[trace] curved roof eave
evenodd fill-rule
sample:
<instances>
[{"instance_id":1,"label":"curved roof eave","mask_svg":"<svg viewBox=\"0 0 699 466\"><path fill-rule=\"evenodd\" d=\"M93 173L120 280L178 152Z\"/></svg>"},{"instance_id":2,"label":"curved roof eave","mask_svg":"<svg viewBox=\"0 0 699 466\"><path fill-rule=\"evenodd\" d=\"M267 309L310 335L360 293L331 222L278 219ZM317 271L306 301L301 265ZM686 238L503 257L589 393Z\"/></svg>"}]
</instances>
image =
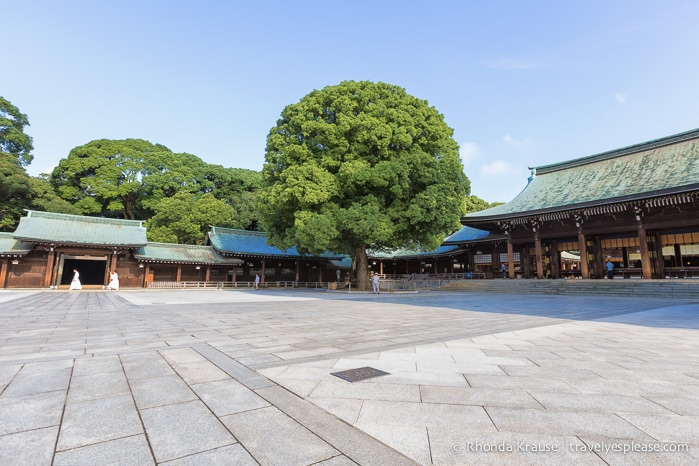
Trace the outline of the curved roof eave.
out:
<instances>
[{"instance_id":1,"label":"curved roof eave","mask_svg":"<svg viewBox=\"0 0 699 466\"><path fill-rule=\"evenodd\" d=\"M464 216L461 221L464 225L487 223L543 215L555 213L570 212L581 210L592 207L616 204L627 202L641 201L664 196L679 194L684 194L699 191L699 183L686 186L655 191L632 195L568 205L557 206L549 208L513 213L506 213L498 215L484 216Z\"/></svg>"}]
</instances>

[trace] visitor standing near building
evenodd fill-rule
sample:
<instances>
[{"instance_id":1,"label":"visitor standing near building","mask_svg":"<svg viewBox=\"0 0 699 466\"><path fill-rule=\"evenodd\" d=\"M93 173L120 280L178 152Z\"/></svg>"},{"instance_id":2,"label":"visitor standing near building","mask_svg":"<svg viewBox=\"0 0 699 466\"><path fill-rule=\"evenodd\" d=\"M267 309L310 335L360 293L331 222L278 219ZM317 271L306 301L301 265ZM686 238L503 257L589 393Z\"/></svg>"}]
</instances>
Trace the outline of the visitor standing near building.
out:
<instances>
[{"instance_id":1,"label":"visitor standing near building","mask_svg":"<svg viewBox=\"0 0 699 466\"><path fill-rule=\"evenodd\" d=\"M501 270L502 277L503 279L506 278L507 268L507 267L504 263L503 265L502 263L500 271Z\"/></svg>"},{"instance_id":2,"label":"visitor standing near building","mask_svg":"<svg viewBox=\"0 0 699 466\"><path fill-rule=\"evenodd\" d=\"M114 290L118 290L119 288L119 278L117 273L115 269L110 275L110 281L108 285L107 284L106 289Z\"/></svg>"},{"instance_id":3,"label":"visitor standing near building","mask_svg":"<svg viewBox=\"0 0 699 466\"><path fill-rule=\"evenodd\" d=\"M372 278L372 282L373 290L374 294L380 294L380 278L378 273L374 273L373 277Z\"/></svg>"},{"instance_id":4,"label":"visitor standing near building","mask_svg":"<svg viewBox=\"0 0 699 466\"><path fill-rule=\"evenodd\" d=\"M256 274L254 282L254 285L256 290L259 289L260 278L259 274Z\"/></svg>"},{"instance_id":5,"label":"visitor standing near building","mask_svg":"<svg viewBox=\"0 0 699 466\"><path fill-rule=\"evenodd\" d=\"M607 276L608 279L613 279L614 273L614 265L608 257L606 264Z\"/></svg>"},{"instance_id":6,"label":"visitor standing near building","mask_svg":"<svg viewBox=\"0 0 699 466\"><path fill-rule=\"evenodd\" d=\"M74 273L74 276L71 282L70 286L70 290L81 290L82 286L80 281L79 278L80 275L77 269L73 269Z\"/></svg>"}]
</instances>

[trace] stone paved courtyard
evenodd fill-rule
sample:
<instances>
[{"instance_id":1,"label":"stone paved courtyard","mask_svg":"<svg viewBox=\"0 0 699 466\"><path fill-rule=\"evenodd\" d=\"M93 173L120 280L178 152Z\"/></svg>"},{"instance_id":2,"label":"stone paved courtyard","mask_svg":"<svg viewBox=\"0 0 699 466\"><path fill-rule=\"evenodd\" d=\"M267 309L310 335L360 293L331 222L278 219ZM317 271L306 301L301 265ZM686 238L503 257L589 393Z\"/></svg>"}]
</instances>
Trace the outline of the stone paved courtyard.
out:
<instances>
[{"instance_id":1,"label":"stone paved courtyard","mask_svg":"<svg viewBox=\"0 0 699 466\"><path fill-rule=\"evenodd\" d=\"M280 465L495 464L699 464L699 303L679 300L582 296L545 296L466 293L372 294L327 293L320 291L131 291L114 292L0 291L0 464L5 465L200 465L276 464ZM390 374L351 383L331 373L368 366Z\"/></svg>"}]
</instances>

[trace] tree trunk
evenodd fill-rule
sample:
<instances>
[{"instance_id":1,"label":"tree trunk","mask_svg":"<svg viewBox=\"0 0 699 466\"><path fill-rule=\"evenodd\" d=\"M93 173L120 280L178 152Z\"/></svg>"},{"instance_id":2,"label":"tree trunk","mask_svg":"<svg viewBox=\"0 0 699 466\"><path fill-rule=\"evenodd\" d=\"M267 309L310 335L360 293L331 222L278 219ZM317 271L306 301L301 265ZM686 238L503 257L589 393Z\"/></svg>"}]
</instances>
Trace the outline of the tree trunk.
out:
<instances>
[{"instance_id":1,"label":"tree trunk","mask_svg":"<svg viewBox=\"0 0 699 466\"><path fill-rule=\"evenodd\" d=\"M360 246L355 252L357 287L360 290L368 290L368 279L367 266L368 264L366 250L366 246Z\"/></svg>"}]
</instances>

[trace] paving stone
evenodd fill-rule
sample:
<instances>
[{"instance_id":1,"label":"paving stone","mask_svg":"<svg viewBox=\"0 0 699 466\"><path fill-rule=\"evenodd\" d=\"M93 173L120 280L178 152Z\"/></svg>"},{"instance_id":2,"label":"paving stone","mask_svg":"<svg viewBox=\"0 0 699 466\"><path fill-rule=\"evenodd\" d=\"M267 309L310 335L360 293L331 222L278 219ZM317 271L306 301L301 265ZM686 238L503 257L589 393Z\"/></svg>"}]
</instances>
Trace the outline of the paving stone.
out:
<instances>
[{"instance_id":1,"label":"paving stone","mask_svg":"<svg viewBox=\"0 0 699 466\"><path fill-rule=\"evenodd\" d=\"M61 426L57 447L58 451L66 450L143 433L140 420L131 395L124 395L79 402L67 403Z\"/></svg>"},{"instance_id":2,"label":"paving stone","mask_svg":"<svg viewBox=\"0 0 699 466\"><path fill-rule=\"evenodd\" d=\"M0 435L0 464L5 465L51 465L52 463L55 442L58 434L58 425L50 427L37 429L5 435Z\"/></svg>"},{"instance_id":3,"label":"paving stone","mask_svg":"<svg viewBox=\"0 0 699 466\"><path fill-rule=\"evenodd\" d=\"M418 385L402 385L376 382L372 383L364 383L360 382L352 383L339 379L336 381L321 381L308 396L310 398L346 398L368 400L407 401L420 402L420 390ZM384 379L388 379L390 376L380 376Z\"/></svg>"},{"instance_id":4,"label":"paving stone","mask_svg":"<svg viewBox=\"0 0 699 466\"><path fill-rule=\"evenodd\" d=\"M302 465L315 463L336 456L339 452L298 423L273 406L223 417L222 421L239 440L259 463L269 465ZM297 447L303 444L303 448Z\"/></svg>"},{"instance_id":5,"label":"paving stone","mask_svg":"<svg viewBox=\"0 0 699 466\"><path fill-rule=\"evenodd\" d=\"M141 415L153 452L158 463L167 461L237 443L236 439L232 436L215 416L199 401L194 401L141 410Z\"/></svg>"},{"instance_id":6,"label":"paving stone","mask_svg":"<svg viewBox=\"0 0 699 466\"><path fill-rule=\"evenodd\" d=\"M477 406L519 407L524 408L541 409L541 406L527 391L520 388L501 389L487 388L452 387L436 386L420 386L421 401L424 403L457 404Z\"/></svg>"},{"instance_id":7,"label":"paving stone","mask_svg":"<svg viewBox=\"0 0 699 466\"><path fill-rule=\"evenodd\" d=\"M4 396L17 396L62 390L67 390L69 385L72 368L72 360L71 366L67 367L62 363L57 363L54 369L48 369L44 363L39 364L29 363L24 366L9 384L2 394Z\"/></svg>"},{"instance_id":8,"label":"paving stone","mask_svg":"<svg viewBox=\"0 0 699 466\"><path fill-rule=\"evenodd\" d=\"M516 408L486 407L488 414L499 431L506 432L528 433L546 435L601 435L614 438L625 439L652 440L646 433L618 415L610 413L598 413L571 411L550 411Z\"/></svg>"},{"instance_id":9,"label":"paving stone","mask_svg":"<svg viewBox=\"0 0 699 466\"><path fill-rule=\"evenodd\" d=\"M638 396L603 394L593 394L529 391L530 395L543 405L546 409L555 410L562 410L596 412L631 413L647 413L667 415L672 413L667 409L642 397Z\"/></svg>"},{"instance_id":10,"label":"paving stone","mask_svg":"<svg viewBox=\"0 0 699 466\"><path fill-rule=\"evenodd\" d=\"M8 434L59 425L63 411L66 395L66 391L54 391L18 396L7 396L5 391L0 398L0 435Z\"/></svg>"},{"instance_id":11,"label":"paving stone","mask_svg":"<svg viewBox=\"0 0 699 466\"><path fill-rule=\"evenodd\" d=\"M369 400L364 402L357 424L365 423L370 424L380 424L396 426L439 426L443 427L456 425L463 426L465 431L475 430L481 432L496 431L495 427L482 407L454 405L417 403Z\"/></svg>"},{"instance_id":12,"label":"paving stone","mask_svg":"<svg viewBox=\"0 0 699 466\"><path fill-rule=\"evenodd\" d=\"M143 379L161 377L175 374L175 372L159 353L153 352L139 353L120 355L123 366L129 380L132 381L139 379Z\"/></svg>"},{"instance_id":13,"label":"paving stone","mask_svg":"<svg viewBox=\"0 0 699 466\"><path fill-rule=\"evenodd\" d=\"M121 395L130 395L130 389L123 372L106 372L104 373L92 373L78 377L74 376L71 380L70 389L68 392L68 401L69 403L94 399L105 398Z\"/></svg>"},{"instance_id":14,"label":"paving stone","mask_svg":"<svg viewBox=\"0 0 699 466\"><path fill-rule=\"evenodd\" d=\"M131 391L137 406L141 410L161 406L197 400L197 396L187 384L177 375L168 375L168 376L144 379L136 379L130 383Z\"/></svg>"},{"instance_id":15,"label":"paving stone","mask_svg":"<svg viewBox=\"0 0 699 466\"><path fill-rule=\"evenodd\" d=\"M89 375L102 374L110 372L124 372L119 357L115 355L110 356L106 356L91 358L82 358L75 361L72 376L75 377L80 377Z\"/></svg>"},{"instance_id":16,"label":"paving stone","mask_svg":"<svg viewBox=\"0 0 699 466\"><path fill-rule=\"evenodd\" d=\"M165 466L228 466L232 465L239 466L257 466L258 464L246 450L239 444L234 444L183 457L170 461L164 462L159 464Z\"/></svg>"},{"instance_id":17,"label":"paving stone","mask_svg":"<svg viewBox=\"0 0 699 466\"><path fill-rule=\"evenodd\" d=\"M52 466L105 465L156 465L149 448L148 443L144 435L135 435L127 437L86 446L63 451L57 452L54 460Z\"/></svg>"},{"instance_id":18,"label":"paving stone","mask_svg":"<svg viewBox=\"0 0 699 466\"><path fill-rule=\"evenodd\" d=\"M192 385L191 387L206 405L219 417L269 406L269 403L260 397L254 392L237 381L233 379Z\"/></svg>"},{"instance_id":19,"label":"paving stone","mask_svg":"<svg viewBox=\"0 0 699 466\"><path fill-rule=\"evenodd\" d=\"M661 442L694 443L699 443L697 440L697 432L699 432L699 417L695 416L663 415L654 415L631 413L621 413L619 416L646 433Z\"/></svg>"}]
</instances>

